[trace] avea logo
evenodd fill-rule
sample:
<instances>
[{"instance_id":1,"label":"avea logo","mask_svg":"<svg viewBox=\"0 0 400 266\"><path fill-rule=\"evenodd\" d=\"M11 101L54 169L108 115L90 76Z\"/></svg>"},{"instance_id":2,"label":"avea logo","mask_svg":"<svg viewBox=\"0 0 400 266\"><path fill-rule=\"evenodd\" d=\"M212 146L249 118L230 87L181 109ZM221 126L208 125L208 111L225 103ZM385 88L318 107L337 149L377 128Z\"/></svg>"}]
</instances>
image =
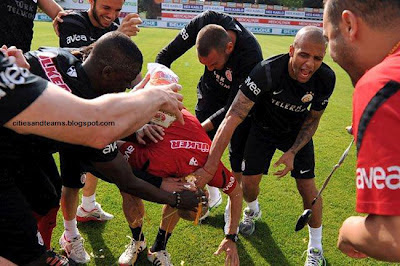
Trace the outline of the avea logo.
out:
<instances>
[{"instance_id":1,"label":"avea logo","mask_svg":"<svg viewBox=\"0 0 400 266\"><path fill-rule=\"evenodd\" d=\"M66 40L67 44L73 43L74 42L83 41L87 41L87 37L84 35L77 35L75 34L71 36L68 36Z\"/></svg>"},{"instance_id":2,"label":"avea logo","mask_svg":"<svg viewBox=\"0 0 400 266\"><path fill-rule=\"evenodd\" d=\"M14 89L16 85L24 84L29 75L29 71L28 70L24 68L20 68L15 65L11 66L13 67L7 67L4 71L0 72L0 87L7 89ZM0 89L0 97L6 96L4 91Z\"/></svg>"},{"instance_id":3,"label":"avea logo","mask_svg":"<svg viewBox=\"0 0 400 266\"><path fill-rule=\"evenodd\" d=\"M134 145L129 145L124 152L123 156L126 161L128 161L131 155L135 149L133 146Z\"/></svg>"},{"instance_id":4,"label":"avea logo","mask_svg":"<svg viewBox=\"0 0 400 266\"><path fill-rule=\"evenodd\" d=\"M255 94L253 95L258 95L261 91L258 87L254 82L253 80L252 82L250 77L247 77L246 81L245 79L245 84L250 90L251 91Z\"/></svg>"},{"instance_id":5,"label":"avea logo","mask_svg":"<svg viewBox=\"0 0 400 266\"><path fill-rule=\"evenodd\" d=\"M391 190L395 190L400 189L400 166L391 166L386 169L382 167L376 166L378 167L370 167L369 169L363 168L357 168L357 174L356 183L357 189L370 189L374 188L379 190L387 188Z\"/></svg>"},{"instance_id":6,"label":"avea logo","mask_svg":"<svg viewBox=\"0 0 400 266\"><path fill-rule=\"evenodd\" d=\"M102 152L104 153L102 154L108 154L115 151L116 149L117 151L117 144L118 143L114 142L110 144L105 147Z\"/></svg>"}]
</instances>

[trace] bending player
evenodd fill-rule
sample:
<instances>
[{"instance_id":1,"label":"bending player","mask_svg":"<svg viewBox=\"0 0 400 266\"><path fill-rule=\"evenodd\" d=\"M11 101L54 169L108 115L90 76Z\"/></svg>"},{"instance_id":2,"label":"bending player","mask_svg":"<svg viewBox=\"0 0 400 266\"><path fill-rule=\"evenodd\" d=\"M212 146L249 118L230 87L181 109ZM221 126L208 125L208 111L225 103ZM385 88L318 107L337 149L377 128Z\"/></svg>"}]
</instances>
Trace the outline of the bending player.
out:
<instances>
[{"instance_id":1,"label":"bending player","mask_svg":"<svg viewBox=\"0 0 400 266\"><path fill-rule=\"evenodd\" d=\"M177 122L172 123L170 127L165 129L163 140L157 143L151 142L147 145L129 142L119 142L119 149L133 169L145 169L150 174L164 178L173 177L177 177L181 178L189 175L204 165L207 159L211 141L198 120L191 114L187 110L182 110L185 122L184 126ZM239 265L239 259L236 248L237 232L242 206L242 191L236 180L228 169L220 162L218 169L212 180L207 184L216 187L221 188L230 197L230 221L226 221L224 231L226 235L215 254L219 254L223 251L226 251L227 261L234 265ZM163 209L163 218L155 242L148 252L148 258L153 264L160 265L171 265L170 256L166 249L166 244L173 230L179 219L176 209L165 205ZM135 262L138 253L146 248L146 242L142 230L142 220L144 212L144 207L142 201L138 198L130 197L130 199L125 199L136 202L130 206L136 206L126 217L131 227L135 229L137 233L126 250L121 256L119 262L120 264L129 265Z\"/></svg>"}]
</instances>

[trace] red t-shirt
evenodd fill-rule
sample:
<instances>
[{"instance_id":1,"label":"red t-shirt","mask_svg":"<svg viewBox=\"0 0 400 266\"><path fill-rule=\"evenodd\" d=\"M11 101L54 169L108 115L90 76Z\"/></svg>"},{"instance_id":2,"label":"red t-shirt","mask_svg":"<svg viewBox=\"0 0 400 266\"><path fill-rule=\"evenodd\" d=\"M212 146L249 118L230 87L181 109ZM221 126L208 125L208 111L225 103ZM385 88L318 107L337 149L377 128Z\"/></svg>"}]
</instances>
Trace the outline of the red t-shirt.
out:
<instances>
[{"instance_id":1,"label":"red t-shirt","mask_svg":"<svg viewBox=\"0 0 400 266\"><path fill-rule=\"evenodd\" d=\"M196 117L184 109L182 112L184 117L185 125L175 121L170 127L165 129L164 139L158 143L147 141L148 145L141 145L136 143L126 142L120 147L120 151L132 167L136 169L142 169L145 164L148 164L147 170L150 174L164 178L171 177L185 177L201 167L206 163L209 151L211 145L211 141L199 122ZM208 184L215 187L222 188L225 193L230 193L235 187L237 182L229 170L220 161L218 169L214 177Z\"/></svg>"},{"instance_id":2,"label":"red t-shirt","mask_svg":"<svg viewBox=\"0 0 400 266\"><path fill-rule=\"evenodd\" d=\"M400 144L399 140L400 136L400 91L397 91L390 97L378 108L371 108L376 110L365 130L364 134L358 154L357 163L356 181L357 191L357 201L356 208L357 212L381 215L400 215ZM400 48L395 53L387 57L379 64L365 73L356 85L353 100L353 131L357 141L360 120L368 104L380 90L386 86L389 81L393 81L400 82Z\"/></svg>"}]
</instances>

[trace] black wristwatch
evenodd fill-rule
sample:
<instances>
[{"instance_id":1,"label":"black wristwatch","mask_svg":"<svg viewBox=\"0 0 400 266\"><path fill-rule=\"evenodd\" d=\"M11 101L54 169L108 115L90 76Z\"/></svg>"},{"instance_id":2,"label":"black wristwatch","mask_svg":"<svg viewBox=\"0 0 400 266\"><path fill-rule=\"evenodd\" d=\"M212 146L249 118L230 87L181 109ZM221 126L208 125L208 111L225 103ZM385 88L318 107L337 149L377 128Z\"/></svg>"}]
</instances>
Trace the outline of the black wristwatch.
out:
<instances>
[{"instance_id":1,"label":"black wristwatch","mask_svg":"<svg viewBox=\"0 0 400 266\"><path fill-rule=\"evenodd\" d=\"M232 240L235 244L238 240L239 239L237 234L227 234L226 233L225 238L231 240Z\"/></svg>"}]
</instances>

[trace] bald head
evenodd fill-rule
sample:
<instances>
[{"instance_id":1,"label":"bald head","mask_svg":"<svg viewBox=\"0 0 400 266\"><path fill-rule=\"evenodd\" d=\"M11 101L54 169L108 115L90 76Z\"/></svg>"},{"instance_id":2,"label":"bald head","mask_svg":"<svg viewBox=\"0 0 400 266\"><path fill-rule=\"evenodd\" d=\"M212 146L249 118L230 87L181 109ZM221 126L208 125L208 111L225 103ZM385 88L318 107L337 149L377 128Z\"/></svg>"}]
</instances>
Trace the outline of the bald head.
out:
<instances>
[{"instance_id":1,"label":"bald head","mask_svg":"<svg viewBox=\"0 0 400 266\"><path fill-rule=\"evenodd\" d=\"M327 41L323 34L323 30L319 28L314 26L306 26L299 30L296 35L293 44L295 48L299 47L300 46L305 42L311 42L311 43L324 45L326 48L327 42Z\"/></svg>"}]
</instances>

